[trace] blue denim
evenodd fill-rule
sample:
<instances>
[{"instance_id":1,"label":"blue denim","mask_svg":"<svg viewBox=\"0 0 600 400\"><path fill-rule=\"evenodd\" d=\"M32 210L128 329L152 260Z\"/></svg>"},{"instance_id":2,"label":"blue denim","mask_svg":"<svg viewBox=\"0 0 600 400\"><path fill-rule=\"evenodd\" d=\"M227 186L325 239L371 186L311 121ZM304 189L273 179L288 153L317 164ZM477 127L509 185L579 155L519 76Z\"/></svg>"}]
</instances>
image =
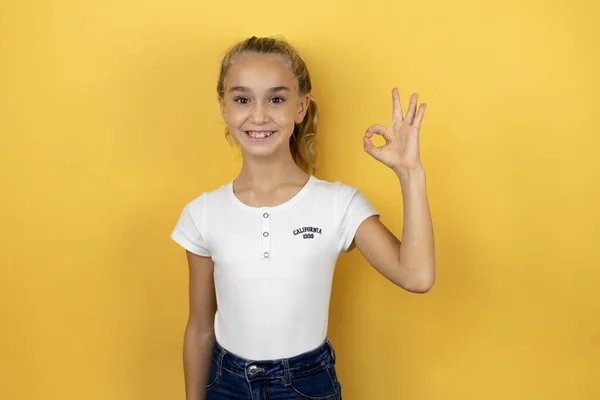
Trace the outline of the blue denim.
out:
<instances>
[{"instance_id":1,"label":"blue denim","mask_svg":"<svg viewBox=\"0 0 600 400\"><path fill-rule=\"evenodd\" d=\"M323 343L315 349L290 358L275 360L249 360L238 356L229 352L217 343L213 347L212 359L206 389L206 400L223 400L227 399L244 400L341 400L341 386L338 380L335 368L336 359L334 350L329 340L325 339Z\"/></svg>"}]
</instances>

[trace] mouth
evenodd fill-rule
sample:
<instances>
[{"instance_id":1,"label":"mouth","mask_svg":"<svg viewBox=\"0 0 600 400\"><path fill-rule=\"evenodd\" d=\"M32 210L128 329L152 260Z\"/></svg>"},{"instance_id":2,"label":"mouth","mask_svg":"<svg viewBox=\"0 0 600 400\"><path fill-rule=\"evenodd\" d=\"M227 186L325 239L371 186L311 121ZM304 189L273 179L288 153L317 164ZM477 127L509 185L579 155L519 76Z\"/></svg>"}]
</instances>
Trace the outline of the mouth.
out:
<instances>
[{"instance_id":1,"label":"mouth","mask_svg":"<svg viewBox=\"0 0 600 400\"><path fill-rule=\"evenodd\" d=\"M272 131L262 130L259 131L254 130L250 131L244 131L245 134L253 141L259 142L266 141L269 137L273 136L276 131Z\"/></svg>"}]
</instances>

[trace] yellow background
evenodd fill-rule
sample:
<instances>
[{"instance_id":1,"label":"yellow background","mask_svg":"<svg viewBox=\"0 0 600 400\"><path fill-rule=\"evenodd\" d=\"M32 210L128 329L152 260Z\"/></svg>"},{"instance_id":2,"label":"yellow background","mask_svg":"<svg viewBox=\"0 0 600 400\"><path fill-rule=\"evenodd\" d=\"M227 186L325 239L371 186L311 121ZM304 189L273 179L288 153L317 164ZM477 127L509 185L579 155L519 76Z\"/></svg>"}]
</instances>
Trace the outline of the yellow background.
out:
<instances>
[{"instance_id":1,"label":"yellow background","mask_svg":"<svg viewBox=\"0 0 600 400\"><path fill-rule=\"evenodd\" d=\"M309 64L322 114L320 129L321 179L345 181L362 189L394 232L401 235L402 215L399 185L392 173L363 153L361 138L367 125L390 122L392 86L398 85L404 105L413 90L429 105L422 128L421 144L436 235L438 278L435 288L425 296L404 293L373 271L357 253L341 257L335 279L331 309L330 338L336 347L345 399L463 399L600 399L600 211L600 161L593 158L598 152L599 43L598 6L592 1L489 2L462 0L334 2L230 1L4 1L0 9L0 199L0 399L158 400L183 398L181 344L187 313L187 273L184 254L168 237L184 204L202 191L212 189L236 176L241 159L225 140L214 91L219 58L226 47L245 36L283 34L300 49Z\"/></svg>"}]
</instances>

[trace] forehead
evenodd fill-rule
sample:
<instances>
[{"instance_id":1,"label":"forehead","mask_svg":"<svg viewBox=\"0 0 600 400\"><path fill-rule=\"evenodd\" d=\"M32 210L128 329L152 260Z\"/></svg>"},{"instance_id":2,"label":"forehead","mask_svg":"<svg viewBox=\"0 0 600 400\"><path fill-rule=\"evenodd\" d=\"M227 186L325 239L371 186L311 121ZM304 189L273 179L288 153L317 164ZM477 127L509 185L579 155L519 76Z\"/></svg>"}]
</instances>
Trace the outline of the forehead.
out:
<instances>
[{"instance_id":1,"label":"forehead","mask_svg":"<svg viewBox=\"0 0 600 400\"><path fill-rule=\"evenodd\" d=\"M266 89L279 86L287 86L293 89L297 87L297 82L291 71L289 60L285 56L273 54L243 53L233 57L224 83L226 88L233 86L244 86L254 90Z\"/></svg>"}]
</instances>

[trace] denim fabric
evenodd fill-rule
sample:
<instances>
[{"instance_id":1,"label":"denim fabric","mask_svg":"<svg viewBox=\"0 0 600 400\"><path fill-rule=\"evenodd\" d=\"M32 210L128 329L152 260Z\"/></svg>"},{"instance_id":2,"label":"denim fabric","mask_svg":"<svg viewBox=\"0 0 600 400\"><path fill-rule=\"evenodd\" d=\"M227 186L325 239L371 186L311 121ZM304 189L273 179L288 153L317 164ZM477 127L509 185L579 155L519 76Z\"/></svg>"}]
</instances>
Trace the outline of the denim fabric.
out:
<instances>
[{"instance_id":1,"label":"denim fabric","mask_svg":"<svg viewBox=\"0 0 600 400\"><path fill-rule=\"evenodd\" d=\"M209 372L206 395L206 400L223 400L227 399L244 400L341 400L341 386L338 380L335 368L335 351L327 338L320 346L313 350L290 358L264 361L245 359L229 352L217 343L213 350L211 366Z\"/></svg>"}]
</instances>

